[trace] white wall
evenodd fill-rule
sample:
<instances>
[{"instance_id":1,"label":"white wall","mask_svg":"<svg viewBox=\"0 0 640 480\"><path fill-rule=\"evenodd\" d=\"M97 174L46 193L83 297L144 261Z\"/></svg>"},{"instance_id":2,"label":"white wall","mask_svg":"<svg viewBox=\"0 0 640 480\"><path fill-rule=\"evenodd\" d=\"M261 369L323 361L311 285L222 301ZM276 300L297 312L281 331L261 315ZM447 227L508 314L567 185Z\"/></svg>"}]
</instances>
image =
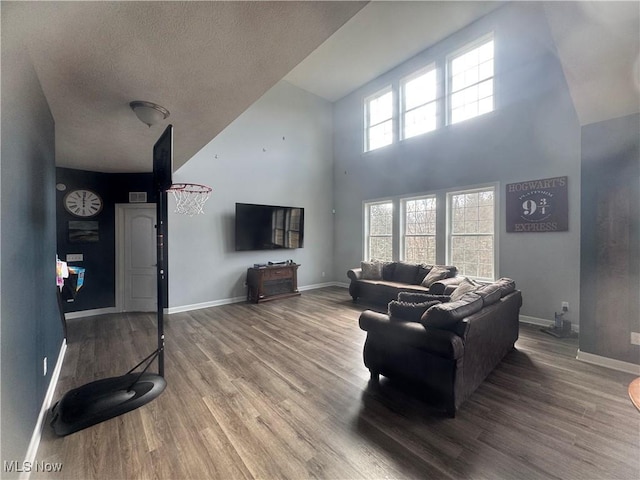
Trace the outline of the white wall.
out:
<instances>
[{"instance_id":1,"label":"white wall","mask_svg":"<svg viewBox=\"0 0 640 480\"><path fill-rule=\"evenodd\" d=\"M346 281L346 271L363 261L363 202L373 199L495 182L500 184L499 267L497 276L512 276L523 293L522 315L552 321L554 311L560 311L562 300L570 303L569 319L575 324L579 319L580 245L580 127L543 11L538 4L515 3L503 7L397 67L337 102L334 107L334 150L335 260L336 281ZM363 98L433 61L444 61L447 54L492 31L495 35L496 55L496 110L490 114L363 154ZM567 175L569 184L569 231L546 233L506 233L504 193L505 184Z\"/></svg>"},{"instance_id":2,"label":"white wall","mask_svg":"<svg viewBox=\"0 0 640 480\"><path fill-rule=\"evenodd\" d=\"M301 288L320 284L332 278L333 245L332 186L332 115L331 104L284 81L277 84L175 173L173 183L186 182L205 184L214 188L203 215L189 217L171 213L175 202L169 198L169 306L173 310L218 303L246 297L246 269L256 263L292 259L301 265L298 271L298 284ZM271 251L239 252L234 251L234 219L236 202L304 207L305 211L305 241L303 249ZM174 137L179 138L180 133L177 129Z\"/></svg>"}]
</instances>

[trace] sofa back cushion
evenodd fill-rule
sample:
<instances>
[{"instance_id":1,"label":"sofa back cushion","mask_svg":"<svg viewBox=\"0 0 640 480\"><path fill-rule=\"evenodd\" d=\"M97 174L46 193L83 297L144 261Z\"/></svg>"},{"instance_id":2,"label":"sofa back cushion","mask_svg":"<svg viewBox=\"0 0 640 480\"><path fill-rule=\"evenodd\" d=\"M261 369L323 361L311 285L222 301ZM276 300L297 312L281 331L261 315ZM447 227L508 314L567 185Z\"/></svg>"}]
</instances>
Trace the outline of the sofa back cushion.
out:
<instances>
[{"instance_id":1,"label":"sofa back cushion","mask_svg":"<svg viewBox=\"0 0 640 480\"><path fill-rule=\"evenodd\" d=\"M512 278L502 277L494 283L500 287L501 293L501 297L504 297L515 290L515 282Z\"/></svg>"},{"instance_id":2,"label":"sofa back cushion","mask_svg":"<svg viewBox=\"0 0 640 480\"><path fill-rule=\"evenodd\" d=\"M500 300L502 291L499 284L494 283L490 284L484 285L474 290L474 292L482 297L483 301L483 307L485 307L495 303Z\"/></svg>"},{"instance_id":3,"label":"sofa back cushion","mask_svg":"<svg viewBox=\"0 0 640 480\"><path fill-rule=\"evenodd\" d=\"M418 272L415 280L415 284L420 285L433 266L434 265L424 264L419 264L418 267Z\"/></svg>"},{"instance_id":4,"label":"sofa back cushion","mask_svg":"<svg viewBox=\"0 0 640 480\"><path fill-rule=\"evenodd\" d=\"M363 260L361 263L362 279L367 280L380 280L383 278L382 273L382 262L372 261L368 262Z\"/></svg>"},{"instance_id":5,"label":"sofa back cushion","mask_svg":"<svg viewBox=\"0 0 640 480\"><path fill-rule=\"evenodd\" d=\"M474 281L469 278L465 277L460 282L451 295L450 301L454 302L460 300L466 293L471 292L477 289L481 285Z\"/></svg>"},{"instance_id":6,"label":"sofa back cushion","mask_svg":"<svg viewBox=\"0 0 640 480\"><path fill-rule=\"evenodd\" d=\"M383 280L389 281L393 281L396 266L396 262L382 262L382 276Z\"/></svg>"},{"instance_id":7,"label":"sofa back cushion","mask_svg":"<svg viewBox=\"0 0 640 480\"><path fill-rule=\"evenodd\" d=\"M418 264L402 262L397 262L395 266L395 270L393 276L393 281L401 283L410 284L415 284L416 279L418 275Z\"/></svg>"},{"instance_id":8,"label":"sofa back cushion","mask_svg":"<svg viewBox=\"0 0 640 480\"><path fill-rule=\"evenodd\" d=\"M388 315L391 321L406 321L419 322L423 314L432 306L441 303L437 300L429 301L418 303L399 301L394 300L388 303Z\"/></svg>"},{"instance_id":9,"label":"sofa back cushion","mask_svg":"<svg viewBox=\"0 0 640 480\"><path fill-rule=\"evenodd\" d=\"M470 292L465 294L462 298L457 301L437 304L429 308L421 317L420 322L427 328L434 328L452 331L458 333L458 327L461 320L479 311L483 308L483 298L475 293Z\"/></svg>"}]
</instances>

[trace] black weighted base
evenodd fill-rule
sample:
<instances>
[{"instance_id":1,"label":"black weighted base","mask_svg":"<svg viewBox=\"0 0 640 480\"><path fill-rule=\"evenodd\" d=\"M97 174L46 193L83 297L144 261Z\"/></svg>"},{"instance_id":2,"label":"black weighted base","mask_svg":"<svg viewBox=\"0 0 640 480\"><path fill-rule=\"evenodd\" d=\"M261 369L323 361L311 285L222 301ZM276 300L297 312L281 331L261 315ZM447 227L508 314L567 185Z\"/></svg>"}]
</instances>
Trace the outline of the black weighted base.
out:
<instances>
[{"instance_id":1,"label":"black weighted base","mask_svg":"<svg viewBox=\"0 0 640 480\"><path fill-rule=\"evenodd\" d=\"M130 373L122 376L107 378L89 383L68 392L53 406L51 425L58 436L65 436L135 409L148 403L160 395L166 387L166 380L158 374L145 373L141 375L137 373Z\"/></svg>"}]
</instances>

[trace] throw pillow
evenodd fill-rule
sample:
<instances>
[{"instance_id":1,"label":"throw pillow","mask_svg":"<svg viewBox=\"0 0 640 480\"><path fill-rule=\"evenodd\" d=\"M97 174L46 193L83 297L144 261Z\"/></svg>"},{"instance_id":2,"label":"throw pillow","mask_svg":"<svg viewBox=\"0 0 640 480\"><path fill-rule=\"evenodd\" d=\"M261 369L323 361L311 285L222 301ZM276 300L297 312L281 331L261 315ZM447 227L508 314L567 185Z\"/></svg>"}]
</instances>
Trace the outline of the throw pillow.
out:
<instances>
[{"instance_id":1,"label":"throw pillow","mask_svg":"<svg viewBox=\"0 0 640 480\"><path fill-rule=\"evenodd\" d=\"M414 303L421 303L434 301L443 302L448 302L450 299L450 297L446 295L436 295L427 293L407 292L398 292L397 300L401 302Z\"/></svg>"},{"instance_id":2,"label":"throw pillow","mask_svg":"<svg viewBox=\"0 0 640 480\"><path fill-rule=\"evenodd\" d=\"M481 285L468 278L464 278L458 285L451 295L450 301L453 302L460 300L466 293L473 291Z\"/></svg>"},{"instance_id":3,"label":"throw pillow","mask_svg":"<svg viewBox=\"0 0 640 480\"><path fill-rule=\"evenodd\" d=\"M421 284L423 286L428 288L437 281L447 278L449 270L443 267L439 266L434 266L425 277Z\"/></svg>"},{"instance_id":4,"label":"throw pillow","mask_svg":"<svg viewBox=\"0 0 640 480\"><path fill-rule=\"evenodd\" d=\"M419 322L423 314L431 307L441 302L438 301L431 301L420 303L412 303L393 300L388 305L388 316L390 317L390 321L400 321Z\"/></svg>"},{"instance_id":5,"label":"throw pillow","mask_svg":"<svg viewBox=\"0 0 640 480\"><path fill-rule=\"evenodd\" d=\"M367 280L382 280L382 264L379 262L366 262L361 262L362 275L362 279Z\"/></svg>"},{"instance_id":6,"label":"throw pillow","mask_svg":"<svg viewBox=\"0 0 640 480\"><path fill-rule=\"evenodd\" d=\"M433 267L433 265L424 264L420 264L418 267L418 272L415 283L417 285L421 285L422 282L426 276L430 271Z\"/></svg>"}]
</instances>

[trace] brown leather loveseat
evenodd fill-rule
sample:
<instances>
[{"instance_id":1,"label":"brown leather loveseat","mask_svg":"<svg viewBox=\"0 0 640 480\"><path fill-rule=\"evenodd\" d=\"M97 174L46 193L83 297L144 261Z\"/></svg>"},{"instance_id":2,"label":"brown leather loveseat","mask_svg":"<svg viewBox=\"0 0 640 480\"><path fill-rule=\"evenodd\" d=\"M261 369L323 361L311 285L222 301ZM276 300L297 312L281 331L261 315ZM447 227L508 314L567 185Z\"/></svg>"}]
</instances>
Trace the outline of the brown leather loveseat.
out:
<instances>
[{"instance_id":1,"label":"brown leather loveseat","mask_svg":"<svg viewBox=\"0 0 640 480\"><path fill-rule=\"evenodd\" d=\"M443 407L452 418L460 406L478 387L514 346L519 334L519 311L522 304L521 292L516 290L514 280L503 278L493 283L475 287L458 296L446 297L412 293L401 293L396 301L389 302L387 314L366 310L360 315L359 324L367 333L363 354L366 367L370 370L372 382L377 382L380 375L391 378L398 377L419 384L429 399Z\"/></svg>"}]
</instances>

